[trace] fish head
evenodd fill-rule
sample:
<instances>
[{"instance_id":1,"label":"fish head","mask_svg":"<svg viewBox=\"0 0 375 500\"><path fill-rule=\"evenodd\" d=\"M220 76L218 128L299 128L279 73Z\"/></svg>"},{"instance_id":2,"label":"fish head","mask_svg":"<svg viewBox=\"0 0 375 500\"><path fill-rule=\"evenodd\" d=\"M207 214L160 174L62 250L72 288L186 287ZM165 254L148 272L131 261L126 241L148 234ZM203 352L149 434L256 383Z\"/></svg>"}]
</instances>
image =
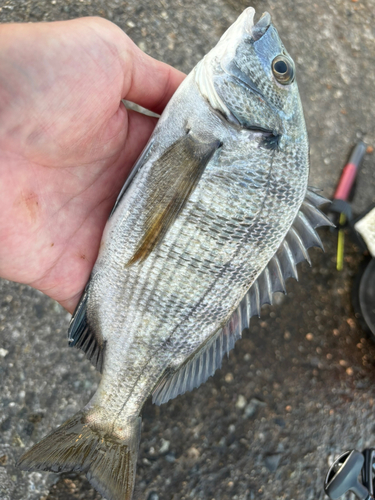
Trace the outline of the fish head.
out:
<instances>
[{"instance_id":1,"label":"fish head","mask_svg":"<svg viewBox=\"0 0 375 500\"><path fill-rule=\"evenodd\" d=\"M287 147L290 139L294 141L306 135L306 131L302 108L295 76L295 64L285 48L273 24L269 13L264 13L256 24L254 21L255 10L250 7L243 12L237 20L223 35L218 43L205 57L198 66L196 72L196 81L201 93L209 102L214 109L224 115L230 124L258 132L265 140L264 145L271 149Z\"/></svg>"}]
</instances>

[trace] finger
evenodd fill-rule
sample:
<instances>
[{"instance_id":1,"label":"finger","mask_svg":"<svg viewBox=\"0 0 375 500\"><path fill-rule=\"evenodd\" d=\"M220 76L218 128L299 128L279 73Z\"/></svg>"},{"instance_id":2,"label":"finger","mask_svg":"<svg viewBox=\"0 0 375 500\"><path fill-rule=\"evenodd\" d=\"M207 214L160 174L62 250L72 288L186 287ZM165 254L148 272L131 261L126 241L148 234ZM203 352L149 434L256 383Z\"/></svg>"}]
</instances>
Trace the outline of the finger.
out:
<instances>
[{"instance_id":1,"label":"finger","mask_svg":"<svg viewBox=\"0 0 375 500\"><path fill-rule=\"evenodd\" d=\"M149 56L140 50L135 44L131 43L130 47L131 49L124 66L124 75L123 98L136 103L156 113L161 114L170 99L186 75L174 68Z\"/></svg>"}]
</instances>

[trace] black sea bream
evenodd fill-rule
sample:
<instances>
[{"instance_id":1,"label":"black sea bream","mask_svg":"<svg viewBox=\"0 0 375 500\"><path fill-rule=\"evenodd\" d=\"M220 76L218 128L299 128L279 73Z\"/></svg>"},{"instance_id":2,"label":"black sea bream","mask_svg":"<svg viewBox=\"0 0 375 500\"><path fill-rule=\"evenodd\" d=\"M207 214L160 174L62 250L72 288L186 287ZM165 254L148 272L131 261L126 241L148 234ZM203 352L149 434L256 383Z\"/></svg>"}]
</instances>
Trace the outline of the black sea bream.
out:
<instances>
[{"instance_id":1,"label":"black sea bream","mask_svg":"<svg viewBox=\"0 0 375 500\"><path fill-rule=\"evenodd\" d=\"M271 302L273 291L285 291L285 279L296 274L296 263L308 258L307 248L321 244L315 228L329 223L317 208L325 199L307 188L309 165L308 139L295 74L295 67L267 13L254 25L254 8L245 11L187 77L169 103L145 149L122 190L105 229L98 259L70 326L70 344L82 349L103 374L98 390L85 408L27 452L19 462L25 470L83 471L96 489L109 500L128 500L132 497L140 435L142 406L151 393L155 404L161 404L200 385L220 367L223 355L231 349L252 316L259 313L262 304Z\"/></svg>"}]
</instances>

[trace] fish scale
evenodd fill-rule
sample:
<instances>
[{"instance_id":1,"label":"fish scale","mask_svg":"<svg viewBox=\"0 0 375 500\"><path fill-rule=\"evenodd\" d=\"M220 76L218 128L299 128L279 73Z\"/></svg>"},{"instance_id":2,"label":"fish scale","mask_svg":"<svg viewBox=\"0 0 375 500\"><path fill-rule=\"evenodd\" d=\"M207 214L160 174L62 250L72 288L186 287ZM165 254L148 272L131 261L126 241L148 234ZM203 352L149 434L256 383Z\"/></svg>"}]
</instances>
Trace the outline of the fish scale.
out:
<instances>
[{"instance_id":1,"label":"fish scale","mask_svg":"<svg viewBox=\"0 0 375 500\"><path fill-rule=\"evenodd\" d=\"M297 276L296 263L308 258L307 248L321 244L315 228L330 224L317 207L325 200L307 187L309 165L307 135L292 61L266 12L254 25L254 9L246 10L184 81L164 111L147 146L134 167L117 200L104 232L99 256L69 328L70 345L83 349L103 375L98 389L85 408L23 455L20 466L28 470L79 470L85 473L95 488L109 500L130 500L133 492L143 404L151 394L156 404L161 404L200 385L220 367L223 356L231 350L254 315L259 315L263 304L272 302L273 292L285 290L285 279ZM287 74L281 74L274 63L281 60L287 70Z\"/></svg>"}]
</instances>

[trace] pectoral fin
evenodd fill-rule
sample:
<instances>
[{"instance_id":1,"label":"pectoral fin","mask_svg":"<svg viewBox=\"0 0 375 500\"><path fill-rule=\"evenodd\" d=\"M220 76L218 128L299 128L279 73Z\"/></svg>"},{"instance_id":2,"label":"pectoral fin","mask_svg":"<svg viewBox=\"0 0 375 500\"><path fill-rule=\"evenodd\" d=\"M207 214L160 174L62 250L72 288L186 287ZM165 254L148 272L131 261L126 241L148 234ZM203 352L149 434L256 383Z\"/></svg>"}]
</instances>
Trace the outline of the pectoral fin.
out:
<instances>
[{"instance_id":1,"label":"pectoral fin","mask_svg":"<svg viewBox=\"0 0 375 500\"><path fill-rule=\"evenodd\" d=\"M144 229L144 234L134 254L127 264L128 266L145 260L152 251L162 240L170 227L171 227L197 185L205 168L215 152L221 145L219 139L209 143L200 141L190 133L179 139L167 149L153 165L151 175L153 179L152 185L156 186L155 190L148 196L146 208L147 212Z\"/></svg>"}]
</instances>

